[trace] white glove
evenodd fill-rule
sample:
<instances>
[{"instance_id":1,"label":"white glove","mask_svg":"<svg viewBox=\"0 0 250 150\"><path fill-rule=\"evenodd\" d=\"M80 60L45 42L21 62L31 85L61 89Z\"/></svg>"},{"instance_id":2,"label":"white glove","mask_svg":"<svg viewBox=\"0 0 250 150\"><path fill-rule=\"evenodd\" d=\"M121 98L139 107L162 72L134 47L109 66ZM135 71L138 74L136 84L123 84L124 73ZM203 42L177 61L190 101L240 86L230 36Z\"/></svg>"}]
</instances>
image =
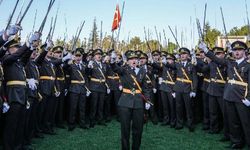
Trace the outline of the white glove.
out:
<instances>
[{"instance_id":1,"label":"white glove","mask_svg":"<svg viewBox=\"0 0 250 150\"><path fill-rule=\"evenodd\" d=\"M243 99L242 101L248 108L250 105L250 101L247 99Z\"/></svg>"},{"instance_id":2,"label":"white glove","mask_svg":"<svg viewBox=\"0 0 250 150\"><path fill-rule=\"evenodd\" d=\"M119 85L119 90L122 91L123 90L123 86L121 85Z\"/></svg>"},{"instance_id":3,"label":"white glove","mask_svg":"<svg viewBox=\"0 0 250 150\"><path fill-rule=\"evenodd\" d=\"M192 98L196 97L196 93L194 92L190 92L190 97Z\"/></svg>"},{"instance_id":4,"label":"white glove","mask_svg":"<svg viewBox=\"0 0 250 150\"><path fill-rule=\"evenodd\" d=\"M87 97L89 97L91 93L91 91L87 91L86 94Z\"/></svg>"},{"instance_id":5,"label":"white glove","mask_svg":"<svg viewBox=\"0 0 250 150\"><path fill-rule=\"evenodd\" d=\"M111 54L111 58L114 59L116 59L117 55L115 51L114 50Z\"/></svg>"},{"instance_id":6,"label":"white glove","mask_svg":"<svg viewBox=\"0 0 250 150\"><path fill-rule=\"evenodd\" d=\"M37 32L36 32L32 35L31 35L26 43L27 48L28 47L31 47L31 50L35 50L34 49L32 46L35 41L39 41L41 36L41 33Z\"/></svg>"},{"instance_id":7,"label":"white glove","mask_svg":"<svg viewBox=\"0 0 250 150\"><path fill-rule=\"evenodd\" d=\"M73 54L69 53L67 55L62 58L63 63L64 62L68 60L72 59L72 55Z\"/></svg>"},{"instance_id":8,"label":"white glove","mask_svg":"<svg viewBox=\"0 0 250 150\"><path fill-rule=\"evenodd\" d=\"M57 97L59 97L61 93L60 92L56 92L55 95Z\"/></svg>"},{"instance_id":9,"label":"white glove","mask_svg":"<svg viewBox=\"0 0 250 150\"><path fill-rule=\"evenodd\" d=\"M65 89L64 95L66 96L68 92L68 89Z\"/></svg>"},{"instance_id":10,"label":"white glove","mask_svg":"<svg viewBox=\"0 0 250 150\"><path fill-rule=\"evenodd\" d=\"M202 42L198 45L199 49L202 49L206 54L208 51L207 45L203 42Z\"/></svg>"},{"instance_id":11,"label":"white glove","mask_svg":"<svg viewBox=\"0 0 250 150\"><path fill-rule=\"evenodd\" d=\"M175 54L175 58L178 59L180 58L179 54Z\"/></svg>"},{"instance_id":12,"label":"white glove","mask_svg":"<svg viewBox=\"0 0 250 150\"><path fill-rule=\"evenodd\" d=\"M26 109L29 109L30 108L30 104L28 100L26 104Z\"/></svg>"},{"instance_id":13,"label":"white glove","mask_svg":"<svg viewBox=\"0 0 250 150\"><path fill-rule=\"evenodd\" d=\"M111 91L108 87L107 90L107 94L110 94Z\"/></svg>"},{"instance_id":14,"label":"white glove","mask_svg":"<svg viewBox=\"0 0 250 150\"><path fill-rule=\"evenodd\" d=\"M154 63L152 56L152 54L150 53L148 53L148 62L152 64L153 63Z\"/></svg>"},{"instance_id":15,"label":"white glove","mask_svg":"<svg viewBox=\"0 0 250 150\"><path fill-rule=\"evenodd\" d=\"M226 47L229 53L233 52L232 51L231 43L230 42L226 42Z\"/></svg>"},{"instance_id":16,"label":"white glove","mask_svg":"<svg viewBox=\"0 0 250 150\"><path fill-rule=\"evenodd\" d=\"M161 77L158 78L158 83L161 85L163 81L163 78Z\"/></svg>"},{"instance_id":17,"label":"white glove","mask_svg":"<svg viewBox=\"0 0 250 150\"><path fill-rule=\"evenodd\" d=\"M22 30L22 27L18 25L13 25L11 26L7 29L6 34L8 37L15 35L19 32L18 31Z\"/></svg>"},{"instance_id":18,"label":"white glove","mask_svg":"<svg viewBox=\"0 0 250 150\"><path fill-rule=\"evenodd\" d=\"M172 93L173 98L176 98L176 93Z\"/></svg>"},{"instance_id":19,"label":"white glove","mask_svg":"<svg viewBox=\"0 0 250 150\"><path fill-rule=\"evenodd\" d=\"M153 92L154 94L158 91L157 90L156 88L153 88Z\"/></svg>"},{"instance_id":20,"label":"white glove","mask_svg":"<svg viewBox=\"0 0 250 150\"><path fill-rule=\"evenodd\" d=\"M10 107L8 103L6 102L4 102L3 105L2 112L4 113L8 112L8 111Z\"/></svg>"},{"instance_id":21,"label":"white glove","mask_svg":"<svg viewBox=\"0 0 250 150\"><path fill-rule=\"evenodd\" d=\"M37 89L36 80L33 78L27 80L28 82L29 88L32 90L36 90Z\"/></svg>"},{"instance_id":22,"label":"white glove","mask_svg":"<svg viewBox=\"0 0 250 150\"><path fill-rule=\"evenodd\" d=\"M149 110L151 106L150 105L149 103L145 103L145 109L148 110Z\"/></svg>"},{"instance_id":23,"label":"white glove","mask_svg":"<svg viewBox=\"0 0 250 150\"><path fill-rule=\"evenodd\" d=\"M54 45L52 40L48 40L46 43L46 46L45 51L49 51L52 47L53 48Z\"/></svg>"},{"instance_id":24,"label":"white glove","mask_svg":"<svg viewBox=\"0 0 250 150\"><path fill-rule=\"evenodd\" d=\"M166 57L162 57L162 63L165 64L167 63Z\"/></svg>"},{"instance_id":25,"label":"white glove","mask_svg":"<svg viewBox=\"0 0 250 150\"><path fill-rule=\"evenodd\" d=\"M191 63L192 61L192 64L196 66L197 65L197 61L196 56L192 56Z\"/></svg>"},{"instance_id":26,"label":"white glove","mask_svg":"<svg viewBox=\"0 0 250 150\"><path fill-rule=\"evenodd\" d=\"M90 62L89 60L88 67L89 68L93 68L93 63L95 63L91 60Z\"/></svg>"}]
</instances>

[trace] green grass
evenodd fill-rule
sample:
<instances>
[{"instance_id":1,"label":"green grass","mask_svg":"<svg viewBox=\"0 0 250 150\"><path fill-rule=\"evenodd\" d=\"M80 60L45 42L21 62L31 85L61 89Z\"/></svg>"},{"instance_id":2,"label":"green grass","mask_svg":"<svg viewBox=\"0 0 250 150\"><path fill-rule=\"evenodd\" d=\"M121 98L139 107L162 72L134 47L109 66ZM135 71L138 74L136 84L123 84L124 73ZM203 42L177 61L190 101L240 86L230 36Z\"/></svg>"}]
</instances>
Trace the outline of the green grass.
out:
<instances>
[{"instance_id":1,"label":"green grass","mask_svg":"<svg viewBox=\"0 0 250 150\"><path fill-rule=\"evenodd\" d=\"M35 149L40 150L48 149L59 150L76 150L80 149L103 150L117 150L121 149L120 144L120 125L117 121L113 121L106 127L100 126L87 130L76 128L73 132L69 132L65 129L56 129L57 135L46 135L44 139L34 139L32 145ZM143 150L176 150L184 149L187 150L216 150L225 149L225 146L229 145L229 142L225 143L218 142L222 135L211 135L202 131L200 126L197 126L194 133L190 133L187 128L178 131L167 126L153 125L150 121L147 126L148 127L144 126L141 148Z\"/></svg>"}]
</instances>

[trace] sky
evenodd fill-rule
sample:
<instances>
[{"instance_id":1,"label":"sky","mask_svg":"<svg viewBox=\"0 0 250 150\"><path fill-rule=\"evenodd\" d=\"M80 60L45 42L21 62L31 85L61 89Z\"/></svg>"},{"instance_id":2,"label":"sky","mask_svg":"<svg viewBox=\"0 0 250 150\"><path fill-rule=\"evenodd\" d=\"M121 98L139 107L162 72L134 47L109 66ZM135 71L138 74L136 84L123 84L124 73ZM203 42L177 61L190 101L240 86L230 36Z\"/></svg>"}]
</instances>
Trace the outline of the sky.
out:
<instances>
[{"instance_id":1,"label":"sky","mask_svg":"<svg viewBox=\"0 0 250 150\"><path fill-rule=\"evenodd\" d=\"M191 48L198 38L198 35L195 22L197 16L200 20L202 26L203 24L203 16L205 3L207 3L207 20L211 26L223 32L223 26L220 11L220 5L223 9L226 25L228 31L234 27L239 27L245 25L247 21L245 5L245 0L125 0L125 5L119 39L127 41L131 37L137 36L141 37L141 40L144 40L144 27L150 31L150 39L156 39L155 26L157 27L158 32L161 32L162 38L162 42L164 45L163 28L166 32L166 38L173 42L175 42L168 28L169 24L173 29L177 27L177 33L179 44L181 37L181 31L183 35L183 46ZM85 25L79 39L88 38L92 29L94 17L97 21L98 29L100 31L101 21L103 21L103 34L111 35L111 28L116 5L118 3L120 7L120 11L122 11L123 0L56 0L51 11L43 32L43 39L47 36L49 29L51 17L55 17L57 8L59 8L57 23L53 39L61 38L63 39L66 29L69 41L76 32L77 28L84 19ZM38 29L45 15L50 0L34 0L32 6L22 22L23 31L22 32L22 36L28 35L32 30L36 9L37 11L37 16L35 26L35 30ZM14 7L16 0L3 0L0 6L0 26L3 30L7 24L8 18ZM30 0L20 0L17 10L13 19L14 24L23 3L25 8L29 1ZM250 5L250 0L246 0L249 11Z\"/></svg>"}]
</instances>

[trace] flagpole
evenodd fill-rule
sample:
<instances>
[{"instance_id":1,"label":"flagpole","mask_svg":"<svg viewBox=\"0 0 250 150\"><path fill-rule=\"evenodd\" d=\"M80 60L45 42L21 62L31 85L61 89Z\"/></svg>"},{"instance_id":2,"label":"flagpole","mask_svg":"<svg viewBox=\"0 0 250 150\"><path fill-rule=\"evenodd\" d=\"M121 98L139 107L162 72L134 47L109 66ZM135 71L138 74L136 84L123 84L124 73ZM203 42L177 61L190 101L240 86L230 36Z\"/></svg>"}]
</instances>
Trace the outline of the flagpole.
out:
<instances>
[{"instance_id":1,"label":"flagpole","mask_svg":"<svg viewBox=\"0 0 250 150\"><path fill-rule=\"evenodd\" d=\"M119 42L119 38L121 26L122 25L123 15L124 12L125 0L124 0L122 8L121 18L119 27L117 37L117 44Z\"/></svg>"}]
</instances>

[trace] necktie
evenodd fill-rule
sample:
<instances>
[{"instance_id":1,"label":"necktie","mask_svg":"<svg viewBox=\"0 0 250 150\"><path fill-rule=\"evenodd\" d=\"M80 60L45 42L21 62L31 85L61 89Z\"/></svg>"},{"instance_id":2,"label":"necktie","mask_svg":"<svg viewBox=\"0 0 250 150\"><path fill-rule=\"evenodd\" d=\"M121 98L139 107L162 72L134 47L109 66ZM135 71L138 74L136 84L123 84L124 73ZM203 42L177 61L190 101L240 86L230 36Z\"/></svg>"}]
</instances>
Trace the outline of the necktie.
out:
<instances>
[{"instance_id":1,"label":"necktie","mask_svg":"<svg viewBox=\"0 0 250 150\"><path fill-rule=\"evenodd\" d=\"M183 61L182 66L185 67L185 63Z\"/></svg>"}]
</instances>

